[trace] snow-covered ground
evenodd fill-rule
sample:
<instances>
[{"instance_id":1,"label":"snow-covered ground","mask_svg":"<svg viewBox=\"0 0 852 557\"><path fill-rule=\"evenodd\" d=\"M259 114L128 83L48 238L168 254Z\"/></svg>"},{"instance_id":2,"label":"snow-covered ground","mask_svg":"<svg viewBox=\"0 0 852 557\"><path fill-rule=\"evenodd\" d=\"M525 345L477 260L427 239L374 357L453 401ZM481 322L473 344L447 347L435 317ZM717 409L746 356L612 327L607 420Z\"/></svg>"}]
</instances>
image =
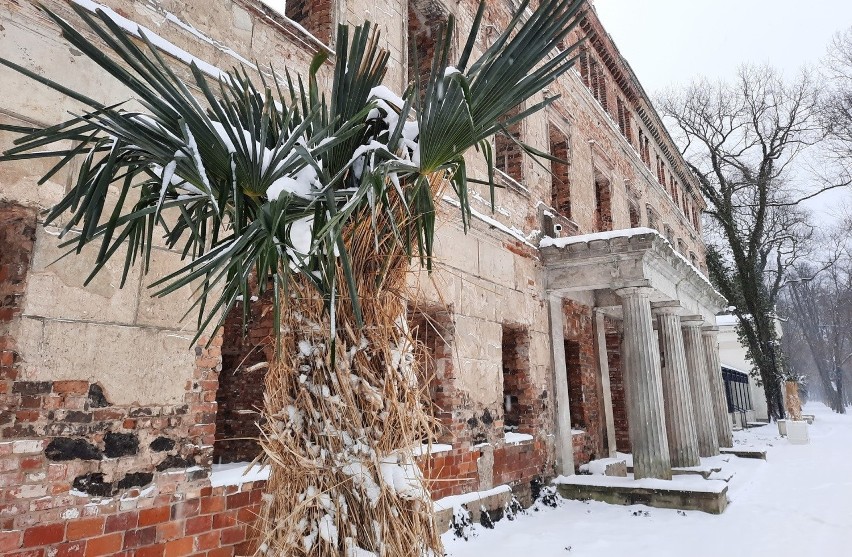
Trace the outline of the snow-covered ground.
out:
<instances>
[{"instance_id":1,"label":"snow-covered ground","mask_svg":"<svg viewBox=\"0 0 852 557\"><path fill-rule=\"evenodd\" d=\"M452 532L444 535L446 554L452 557L541 557L558 556L607 557L628 555L632 557L691 557L739 555L745 556L804 557L824 555L852 555L852 416L838 416L821 404L809 404L804 411L816 415L816 420L809 430L810 445L792 445L779 436L776 424L735 433L735 443L768 447L767 461L742 459L723 456L723 473L735 473L729 484L729 507L719 516L693 511L680 511L639 506L616 506L595 502L563 501L558 508L533 510L513 521L501 520L492 531L476 526L476 536L468 541L453 538Z\"/></svg>"}]
</instances>

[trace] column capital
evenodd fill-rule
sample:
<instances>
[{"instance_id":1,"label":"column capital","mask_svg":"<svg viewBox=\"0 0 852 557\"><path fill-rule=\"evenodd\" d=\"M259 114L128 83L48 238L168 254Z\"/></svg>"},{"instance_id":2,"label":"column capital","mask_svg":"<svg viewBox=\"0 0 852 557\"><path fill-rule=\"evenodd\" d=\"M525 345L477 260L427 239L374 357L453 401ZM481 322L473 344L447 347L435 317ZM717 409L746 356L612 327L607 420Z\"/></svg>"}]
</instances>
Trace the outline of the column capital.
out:
<instances>
[{"instance_id":1,"label":"column capital","mask_svg":"<svg viewBox=\"0 0 852 557\"><path fill-rule=\"evenodd\" d=\"M702 327L702 333L709 336L714 336L718 335L719 331L720 330L718 326L714 325L706 325Z\"/></svg>"},{"instance_id":2,"label":"column capital","mask_svg":"<svg viewBox=\"0 0 852 557\"><path fill-rule=\"evenodd\" d=\"M686 327L702 327L705 322L703 316L699 315L685 315L681 317L681 324Z\"/></svg>"},{"instance_id":3,"label":"column capital","mask_svg":"<svg viewBox=\"0 0 852 557\"><path fill-rule=\"evenodd\" d=\"M651 304L652 312L657 315L661 314L666 315L681 315L685 310L679 301L673 300L669 301L657 302Z\"/></svg>"},{"instance_id":4,"label":"column capital","mask_svg":"<svg viewBox=\"0 0 852 557\"><path fill-rule=\"evenodd\" d=\"M613 292L620 297L624 297L634 295L650 294L655 290L649 286L628 286L614 289Z\"/></svg>"}]
</instances>

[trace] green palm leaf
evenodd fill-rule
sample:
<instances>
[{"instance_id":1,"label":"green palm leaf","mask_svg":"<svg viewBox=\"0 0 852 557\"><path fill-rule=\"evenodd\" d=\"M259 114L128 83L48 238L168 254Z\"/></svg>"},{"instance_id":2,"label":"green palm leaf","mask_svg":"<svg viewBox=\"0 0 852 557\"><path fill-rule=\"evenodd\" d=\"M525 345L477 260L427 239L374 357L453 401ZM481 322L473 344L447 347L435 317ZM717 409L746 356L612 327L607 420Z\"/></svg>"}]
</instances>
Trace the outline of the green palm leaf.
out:
<instances>
[{"instance_id":1,"label":"green palm leaf","mask_svg":"<svg viewBox=\"0 0 852 557\"><path fill-rule=\"evenodd\" d=\"M510 118L505 115L537 94L571 65L574 49L557 50L575 24L583 2L576 0L544 0L530 13L524 1L507 28L481 57L470 61L486 6L482 1L455 70L448 59L454 30L452 17L439 35L428 83L413 85L397 100L381 87L390 55L379 47L378 32L368 24L353 28L339 27L332 86L328 98L319 89L316 76L327 55L319 55L308 70L307 87L301 75L251 79L245 70L233 69L214 82L192 63L192 82L181 81L146 35L135 41L102 10L93 15L77 5L72 6L83 23L108 47L104 49L50 10L43 8L69 42L130 89L147 112L126 111L121 104L108 106L3 59L2 64L81 102L88 110L54 126L41 129L1 126L20 136L0 161L44 157L60 159L40 181L44 182L75 159L81 160L72 189L45 215L48 224L69 213L62 234L70 254L93 242L100 247L90 280L126 246L122 285L132 267L141 263L147 273L155 233L161 233L166 246L183 254L184 267L154 282L155 295L163 296L197 282L198 331L213 323L220 325L225 313L242 298L247 316L252 275L262 291L271 286L275 289L275 316L280 313L278 292L298 273L322 294L330 311L345 292L351 299L356 316L360 317L346 236L352 222L370 218L377 253L395 242L430 267L434 245L436 200L430 182L446 176L460 201L465 228L469 222L468 177L463 154L472 147L482 148L488 167L488 182L494 194L493 163L488 138L553 102L550 97ZM117 203L107 211L107 199L117 194ZM404 220L389 208L403 206ZM56 147L67 140L73 147Z\"/></svg>"}]
</instances>

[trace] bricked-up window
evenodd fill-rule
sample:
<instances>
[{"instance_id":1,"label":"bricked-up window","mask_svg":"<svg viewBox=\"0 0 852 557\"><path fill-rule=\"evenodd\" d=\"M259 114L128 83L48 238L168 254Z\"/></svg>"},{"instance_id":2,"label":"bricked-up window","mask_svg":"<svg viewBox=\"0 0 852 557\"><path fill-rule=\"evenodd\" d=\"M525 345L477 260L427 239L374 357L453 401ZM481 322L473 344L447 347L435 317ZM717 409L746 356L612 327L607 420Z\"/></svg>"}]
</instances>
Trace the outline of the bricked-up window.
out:
<instances>
[{"instance_id":1,"label":"bricked-up window","mask_svg":"<svg viewBox=\"0 0 852 557\"><path fill-rule=\"evenodd\" d=\"M568 137L555 125L549 124L550 154L560 161L551 161L551 206L566 218L572 218L571 201L571 188Z\"/></svg>"},{"instance_id":2,"label":"bricked-up window","mask_svg":"<svg viewBox=\"0 0 852 557\"><path fill-rule=\"evenodd\" d=\"M564 340L564 346L567 372L569 395L569 405L572 428L583 429L587 427L582 409L583 401L584 403L580 343L570 340Z\"/></svg>"},{"instance_id":3,"label":"bricked-up window","mask_svg":"<svg viewBox=\"0 0 852 557\"><path fill-rule=\"evenodd\" d=\"M644 144L642 150L643 159L646 165L649 169L651 168L650 147L650 143L647 135L644 139Z\"/></svg>"},{"instance_id":4,"label":"bricked-up window","mask_svg":"<svg viewBox=\"0 0 852 557\"><path fill-rule=\"evenodd\" d=\"M412 83L419 77L421 84L421 88L425 88L428 80L436 47L437 31L440 27L446 25L448 18L447 13L437 2L426 0L408 1L408 17L407 21L408 31L408 78Z\"/></svg>"},{"instance_id":5,"label":"bricked-up window","mask_svg":"<svg viewBox=\"0 0 852 557\"><path fill-rule=\"evenodd\" d=\"M523 178L523 151L521 147L518 143L521 139L521 123L517 122L507 127L508 136L503 133L496 134L494 138L494 162L497 169L517 182L522 182ZM521 108L517 107L510 111L505 115L504 119L519 114Z\"/></svg>"},{"instance_id":6,"label":"bricked-up window","mask_svg":"<svg viewBox=\"0 0 852 557\"><path fill-rule=\"evenodd\" d=\"M646 208L648 227L659 231L659 217L657 212L653 208L650 204L646 204Z\"/></svg>"},{"instance_id":7,"label":"bricked-up window","mask_svg":"<svg viewBox=\"0 0 852 557\"><path fill-rule=\"evenodd\" d=\"M629 213L630 227L635 228L639 227L641 223L641 219L639 207L638 203L632 200L629 203Z\"/></svg>"},{"instance_id":8,"label":"bricked-up window","mask_svg":"<svg viewBox=\"0 0 852 557\"><path fill-rule=\"evenodd\" d=\"M534 405L535 396L530 375L529 352L529 334L525 327L504 324L502 330L502 366L503 376L504 428L505 432L516 432L531 433L533 429L533 424L536 417Z\"/></svg>"},{"instance_id":9,"label":"bricked-up window","mask_svg":"<svg viewBox=\"0 0 852 557\"><path fill-rule=\"evenodd\" d=\"M433 414L443 426L437 438L439 442L452 443L452 411L455 404L453 400L452 389L454 374L454 366L452 350L453 336L452 316L447 308L439 307L418 307L409 309L408 320L412 335L417 342L416 356L419 362L422 375L419 379L422 385L427 386Z\"/></svg>"},{"instance_id":10,"label":"bricked-up window","mask_svg":"<svg viewBox=\"0 0 852 557\"><path fill-rule=\"evenodd\" d=\"M622 134L632 145L633 141L633 134L631 120L631 114L628 105L620 98L617 99L618 124Z\"/></svg>"},{"instance_id":11,"label":"bricked-up window","mask_svg":"<svg viewBox=\"0 0 852 557\"><path fill-rule=\"evenodd\" d=\"M263 404L265 368L256 365L268 361L272 344L271 339L273 334L271 304L270 300L264 299L252 304L246 334L242 333L242 306L238 303L227 316L223 328L222 363L216 400L217 404L214 462L226 463L251 461L262 452L257 440L260 433L257 423L260 416L259 411Z\"/></svg>"},{"instance_id":12,"label":"bricked-up window","mask_svg":"<svg viewBox=\"0 0 852 557\"><path fill-rule=\"evenodd\" d=\"M333 16L334 0L285 0L283 3L286 17L296 22L321 41L326 44L330 44Z\"/></svg>"},{"instance_id":13,"label":"bricked-up window","mask_svg":"<svg viewBox=\"0 0 852 557\"><path fill-rule=\"evenodd\" d=\"M604 68L593 55L586 50L581 52L579 60L580 72L583 83L589 88L595 98L601 105L605 111L608 111L608 105L605 70Z\"/></svg>"},{"instance_id":14,"label":"bricked-up window","mask_svg":"<svg viewBox=\"0 0 852 557\"><path fill-rule=\"evenodd\" d=\"M611 192L610 181L596 171L594 180L595 192L595 224L598 231L607 231L612 230L613 222L611 208Z\"/></svg>"}]
</instances>

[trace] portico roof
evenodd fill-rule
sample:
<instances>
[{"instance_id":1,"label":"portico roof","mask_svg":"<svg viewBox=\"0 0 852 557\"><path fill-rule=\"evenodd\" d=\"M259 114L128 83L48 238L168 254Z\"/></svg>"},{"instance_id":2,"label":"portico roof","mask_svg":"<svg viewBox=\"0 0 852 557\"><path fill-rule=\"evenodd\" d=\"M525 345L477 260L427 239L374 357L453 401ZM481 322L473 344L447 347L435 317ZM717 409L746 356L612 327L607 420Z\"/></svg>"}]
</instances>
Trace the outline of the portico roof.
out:
<instances>
[{"instance_id":1,"label":"portico roof","mask_svg":"<svg viewBox=\"0 0 852 557\"><path fill-rule=\"evenodd\" d=\"M725 298L713 288L708 279L686 259L674 250L670 243L655 230L648 228L633 228L564 238L544 238L540 244L541 257L546 269L546 288L549 293L570 298L575 293L592 292L597 307L618 307L621 302L615 291L622 288L637 287L650 287L652 302L680 302L686 313L700 314L709 323L715 324L715 314L727 305Z\"/></svg>"}]
</instances>

